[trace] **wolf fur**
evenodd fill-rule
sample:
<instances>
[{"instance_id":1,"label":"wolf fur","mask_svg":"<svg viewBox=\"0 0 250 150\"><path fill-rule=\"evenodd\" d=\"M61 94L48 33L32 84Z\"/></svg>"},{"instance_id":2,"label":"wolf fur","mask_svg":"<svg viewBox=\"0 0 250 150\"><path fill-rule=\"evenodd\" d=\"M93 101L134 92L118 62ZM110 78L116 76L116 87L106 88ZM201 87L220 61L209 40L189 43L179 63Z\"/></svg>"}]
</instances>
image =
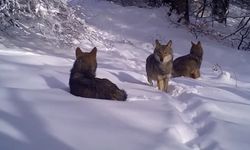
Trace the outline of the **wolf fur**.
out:
<instances>
[{"instance_id":1,"label":"wolf fur","mask_svg":"<svg viewBox=\"0 0 250 150\"><path fill-rule=\"evenodd\" d=\"M96 78L96 71L97 65L96 56L97 50L96 46L91 52L82 52L79 46L76 50L76 59L74 63L73 67L71 70L70 77L69 81L70 93L76 96L84 97L89 98L105 99L112 100L125 101L127 97L127 95L125 91L120 89L113 83L107 79L104 79Z\"/></svg>"},{"instance_id":2,"label":"wolf fur","mask_svg":"<svg viewBox=\"0 0 250 150\"><path fill-rule=\"evenodd\" d=\"M156 45L153 54L149 55L146 60L146 66L147 78L150 85L152 86L153 84L152 80L156 80L157 82L158 89L162 91L167 91L168 87L168 82L171 75L173 59L173 52L171 46L172 46L172 42L171 40L166 44L168 45L161 45L159 41L157 39L155 42Z\"/></svg>"},{"instance_id":3,"label":"wolf fur","mask_svg":"<svg viewBox=\"0 0 250 150\"><path fill-rule=\"evenodd\" d=\"M182 76L189 77L196 79L196 78L200 77L200 69L202 61L203 55L203 49L200 41L196 44L192 42L191 41L192 46L189 54L188 54L184 56L179 57L174 60L173 65L172 77L178 77Z\"/></svg>"}]
</instances>

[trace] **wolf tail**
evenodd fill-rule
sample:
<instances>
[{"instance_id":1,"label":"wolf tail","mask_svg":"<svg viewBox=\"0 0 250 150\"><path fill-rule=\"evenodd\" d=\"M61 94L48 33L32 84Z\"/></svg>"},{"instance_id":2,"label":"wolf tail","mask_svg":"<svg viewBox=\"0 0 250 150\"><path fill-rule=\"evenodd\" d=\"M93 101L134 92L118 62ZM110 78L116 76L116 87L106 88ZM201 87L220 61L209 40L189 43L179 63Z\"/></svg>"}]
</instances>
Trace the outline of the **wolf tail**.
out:
<instances>
[{"instance_id":1,"label":"wolf tail","mask_svg":"<svg viewBox=\"0 0 250 150\"><path fill-rule=\"evenodd\" d=\"M127 93L123 90L119 89L118 88L113 96L115 96L113 98L119 101L126 101L127 97Z\"/></svg>"}]
</instances>

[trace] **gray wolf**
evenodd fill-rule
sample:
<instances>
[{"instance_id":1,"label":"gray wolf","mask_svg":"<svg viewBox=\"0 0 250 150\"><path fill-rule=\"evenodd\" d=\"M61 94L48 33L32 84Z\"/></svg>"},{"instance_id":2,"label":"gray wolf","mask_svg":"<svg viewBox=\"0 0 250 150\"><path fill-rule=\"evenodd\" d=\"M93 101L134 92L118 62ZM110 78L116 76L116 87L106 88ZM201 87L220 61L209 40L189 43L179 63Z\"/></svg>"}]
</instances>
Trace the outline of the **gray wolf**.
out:
<instances>
[{"instance_id":1,"label":"gray wolf","mask_svg":"<svg viewBox=\"0 0 250 150\"><path fill-rule=\"evenodd\" d=\"M162 91L167 91L168 87L168 82L170 78L172 69L173 59L172 43L171 39L166 45L161 45L159 41L157 39L155 42L155 48L153 54L149 55L146 60L146 68L147 78L150 85L152 86L153 84L152 80L156 80L157 82L158 89Z\"/></svg>"},{"instance_id":2,"label":"gray wolf","mask_svg":"<svg viewBox=\"0 0 250 150\"><path fill-rule=\"evenodd\" d=\"M73 66L71 70L70 77L69 81L70 93L76 96L84 97L89 98L105 99L112 100L125 101L127 97L127 95L125 91L120 89L113 83L107 79L104 79L96 78L97 61L96 59L97 47L93 48L91 52L82 52L82 50L78 47L75 52L76 55L76 59Z\"/></svg>"},{"instance_id":3,"label":"gray wolf","mask_svg":"<svg viewBox=\"0 0 250 150\"><path fill-rule=\"evenodd\" d=\"M196 44L192 42L191 41L192 46L189 54L188 54L184 56L179 57L174 60L173 65L172 77L178 77L182 76L189 77L196 79L196 78L200 77L200 69L202 61L203 55L203 49L200 41Z\"/></svg>"}]
</instances>

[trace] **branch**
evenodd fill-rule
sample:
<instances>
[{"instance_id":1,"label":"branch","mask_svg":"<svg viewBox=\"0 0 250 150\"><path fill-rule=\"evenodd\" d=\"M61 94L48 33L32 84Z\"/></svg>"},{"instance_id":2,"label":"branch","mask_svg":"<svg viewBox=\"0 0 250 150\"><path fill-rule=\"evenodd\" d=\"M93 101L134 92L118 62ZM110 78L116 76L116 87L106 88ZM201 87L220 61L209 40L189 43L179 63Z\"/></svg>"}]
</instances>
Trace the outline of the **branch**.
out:
<instances>
[{"instance_id":1,"label":"branch","mask_svg":"<svg viewBox=\"0 0 250 150\"><path fill-rule=\"evenodd\" d=\"M228 35L221 39L223 40L231 36L236 34L240 31L246 26L247 26L247 25L250 20L250 16L243 26L238 29L234 32Z\"/></svg>"}]
</instances>

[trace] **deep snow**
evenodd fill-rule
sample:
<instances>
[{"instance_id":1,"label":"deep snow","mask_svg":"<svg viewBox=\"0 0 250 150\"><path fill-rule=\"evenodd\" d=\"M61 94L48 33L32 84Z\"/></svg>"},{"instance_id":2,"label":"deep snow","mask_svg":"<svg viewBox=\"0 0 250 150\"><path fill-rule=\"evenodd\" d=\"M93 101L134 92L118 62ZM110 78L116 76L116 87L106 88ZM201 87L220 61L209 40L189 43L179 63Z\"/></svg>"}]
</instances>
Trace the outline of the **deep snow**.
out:
<instances>
[{"instance_id":1,"label":"deep snow","mask_svg":"<svg viewBox=\"0 0 250 150\"><path fill-rule=\"evenodd\" d=\"M74 61L74 48L68 49L53 48L43 41L29 37L22 41L18 40L10 40L4 37L0 37L0 150L99 150L206 150L248 150L250 146L250 84L249 53L229 48L207 37L196 39L184 29L177 28L168 21L163 8L153 9L130 7L122 7L105 1L87 0L82 2L70 1L73 6L79 5L79 13L84 13L89 32L96 38L92 41L81 41L79 46L88 52L95 45L98 49L97 55L98 63L97 76L101 78L108 78L128 92L128 102L117 102L76 97L68 93L68 85L69 73ZM201 70L202 77L196 80L182 77L171 79L169 93L159 92L156 87L151 87L147 85L145 69L145 59L153 50L153 43L156 38L163 43L173 39L174 58L188 53L191 46L191 41L201 41L204 48L204 58ZM218 68L217 63L222 68L222 72Z\"/></svg>"}]
</instances>

